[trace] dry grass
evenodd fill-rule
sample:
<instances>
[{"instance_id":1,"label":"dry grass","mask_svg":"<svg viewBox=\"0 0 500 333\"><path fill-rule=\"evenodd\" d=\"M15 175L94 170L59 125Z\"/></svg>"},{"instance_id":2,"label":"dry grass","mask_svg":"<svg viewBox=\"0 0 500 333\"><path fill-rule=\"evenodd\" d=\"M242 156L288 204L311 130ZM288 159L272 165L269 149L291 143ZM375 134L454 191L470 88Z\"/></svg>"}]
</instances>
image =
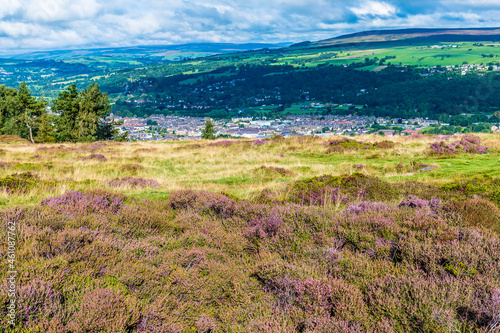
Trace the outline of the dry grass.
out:
<instances>
[{"instance_id":1,"label":"dry grass","mask_svg":"<svg viewBox=\"0 0 500 333\"><path fill-rule=\"evenodd\" d=\"M5 166L0 169L0 178L19 172L32 172L44 180L56 180L56 185L50 188L36 188L24 194L0 194L0 205L33 204L46 197L61 194L66 191L103 188L141 197L164 197L173 190L188 189L230 193L242 198L249 198L261 190L283 188L287 182L327 174L334 175L349 174L360 171L356 165L363 165L361 172L395 181L402 181L413 179L436 183L444 183L454 179L479 173L488 173L492 176L500 177L500 172L495 166L499 159L500 139L498 135L481 135L484 144L493 148L488 155L462 155L449 158L433 157L428 155L429 145L438 139L433 137L414 139L405 137L381 138L374 136L356 137L358 141L373 143L384 140L395 141L396 147L389 149L347 150L342 153L327 153L327 144L332 138L302 137L280 140L271 140L266 144L256 146L252 144L253 140L235 140L229 145L216 145L217 141L202 140L187 142L180 141L156 143L152 142L79 144L13 145L0 144L2 151L1 161ZM156 180L161 186L156 189L110 189L106 184L112 178L131 176ZM408 169L412 162L439 166L432 171L426 173ZM285 169L290 172L287 176L274 171L264 176L254 173L260 167ZM82 160L92 154L102 154L107 158L105 162L93 159ZM403 171L396 168L401 163L406 167Z\"/></svg>"}]
</instances>

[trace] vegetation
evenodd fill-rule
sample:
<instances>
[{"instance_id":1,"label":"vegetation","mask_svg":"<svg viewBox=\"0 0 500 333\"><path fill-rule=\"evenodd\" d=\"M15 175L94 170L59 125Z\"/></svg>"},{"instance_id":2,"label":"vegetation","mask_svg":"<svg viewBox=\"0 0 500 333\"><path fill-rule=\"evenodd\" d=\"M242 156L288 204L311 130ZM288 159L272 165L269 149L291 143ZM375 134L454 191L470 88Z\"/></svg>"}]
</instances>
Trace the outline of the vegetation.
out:
<instances>
[{"instance_id":1,"label":"vegetation","mask_svg":"<svg viewBox=\"0 0 500 333\"><path fill-rule=\"evenodd\" d=\"M205 122L205 127L202 131L202 138L205 139L215 139L215 131L213 122L210 119Z\"/></svg>"},{"instance_id":2,"label":"vegetation","mask_svg":"<svg viewBox=\"0 0 500 333\"><path fill-rule=\"evenodd\" d=\"M500 317L500 272L498 268L500 225L500 170L495 167L500 156L499 135L483 134L453 138L438 136L382 138L371 136L331 141L315 137L275 138L264 140L229 140L151 143L98 142L32 145L28 144L1 144L0 195L2 221L17 224L18 303L16 325L17 331L70 332L210 332L326 332L383 331L406 332L485 332L495 329ZM450 145L458 140L462 146L489 146L485 154L471 154L469 150L457 148L452 154L434 154L432 144L443 141ZM0 277L4 280L8 263L1 261ZM8 330L5 313L0 319L2 330ZM342 147L346 151L327 153L329 147ZM0 300L5 306L9 298L2 293ZM4 254L8 245L1 243Z\"/></svg>"},{"instance_id":3,"label":"vegetation","mask_svg":"<svg viewBox=\"0 0 500 333\"><path fill-rule=\"evenodd\" d=\"M48 104L43 98L38 100L32 96L24 81L17 90L0 85L0 134L5 135L15 135L27 139L33 143L70 142L89 142L98 140L117 139L123 138L126 134L119 135L114 122L106 122L105 118L109 116L111 109L107 94L101 93L98 84L94 83L79 93L74 84L68 87L66 91L61 92L53 104L53 112L49 114L46 108Z\"/></svg>"},{"instance_id":4,"label":"vegetation","mask_svg":"<svg viewBox=\"0 0 500 333\"><path fill-rule=\"evenodd\" d=\"M274 117L296 112L292 104L315 102L366 106L353 111L332 107L328 112L408 117L419 116L429 117L456 126L467 127L479 122L486 123L493 121L491 115L500 108L495 98L498 92L498 71L500 52L495 37L476 31L468 35L454 36L452 41L440 35L421 38L404 30L398 40L393 41L376 38L381 42L367 43L362 39L349 40L352 46L343 45L340 39L335 39L335 43L306 43L290 47L214 55L201 58L179 56L175 62L163 60L158 49L110 50L93 50L91 56L86 57L81 54L50 54L45 57L59 60L37 60L43 55L35 55L34 61L0 60L0 67L14 74L0 78L7 86L15 87L19 78L25 79L35 96L46 96L51 100L70 84L76 84L77 89L83 89L93 82L98 82L102 90L109 94L114 113L124 116L143 116L155 113L206 116L214 118L224 118L237 115ZM481 67L468 68L466 75L462 75L462 64ZM254 107L263 108L266 112L255 112ZM191 54L202 54L193 48ZM443 93L436 96L435 90Z\"/></svg>"}]
</instances>

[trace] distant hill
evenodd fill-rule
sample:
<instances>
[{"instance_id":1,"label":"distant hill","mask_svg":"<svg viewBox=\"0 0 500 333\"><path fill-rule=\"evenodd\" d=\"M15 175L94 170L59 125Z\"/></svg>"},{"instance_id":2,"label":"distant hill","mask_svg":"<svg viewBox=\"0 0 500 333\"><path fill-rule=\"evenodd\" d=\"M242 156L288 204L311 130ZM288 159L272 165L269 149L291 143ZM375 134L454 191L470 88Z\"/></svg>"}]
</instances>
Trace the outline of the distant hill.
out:
<instances>
[{"instance_id":1,"label":"distant hill","mask_svg":"<svg viewBox=\"0 0 500 333\"><path fill-rule=\"evenodd\" d=\"M170 45L154 45L123 47L101 48L75 49L65 50L36 51L18 54L10 54L0 55L3 58L30 60L63 60L83 58L109 57L142 58L158 58L166 60L179 60L185 58L192 58L209 55L230 53L267 48L278 48L290 45L290 43L281 43L277 44L259 43L234 44L230 43L190 43L192 44Z\"/></svg>"},{"instance_id":2,"label":"distant hill","mask_svg":"<svg viewBox=\"0 0 500 333\"><path fill-rule=\"evenodd\" d=\"M384 43L386 47L388 44L399 45L406 45L414 43L437 42L463 42L486 41L500 41L500 28L464 28L462 29L409 29L387 30L378 30L361 32L350 34L313 42L304 42L291 45L292 48L311 48L340 46L344 47L353 46L367 46L380 44Z\"/></svg>"}]
</instances>

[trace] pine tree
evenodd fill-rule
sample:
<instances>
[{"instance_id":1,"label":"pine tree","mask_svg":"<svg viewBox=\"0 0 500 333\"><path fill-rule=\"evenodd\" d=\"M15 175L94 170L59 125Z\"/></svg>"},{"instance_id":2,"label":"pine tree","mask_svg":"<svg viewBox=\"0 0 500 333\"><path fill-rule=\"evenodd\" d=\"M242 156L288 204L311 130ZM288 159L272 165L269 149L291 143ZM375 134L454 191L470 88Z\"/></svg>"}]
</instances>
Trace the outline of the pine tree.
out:
<instances>
[{"instance_id":1,"label":"pine tree","mask_svg":"<svg viewBox=\"0 0 500 333\"><path fill-rule=\"evenodd\" d=\"M59 121L57 126L58 140L61 141L84 142L99 140L108 140L113 138L118 134L116 129L117 123L106 123L105 119L110 115L111 110L108 95L100 91L98 84L94 82L88 87L82 91L78 92L75 85L68 87L66 91L60 93L57 99L54 103L54 107L59 116Z\"/></svg>"},{"instance_id":2,"label":"pine tree","mask_svg":"<svg viewBox=\"0 0 500 333\"><path fill-rule=\"evenodd\" d=\"M80 97L75 84L71 84L65 91L61 92L53 104L54 108L59 115L57 126L57 137L58 141L76 141L76 125L80 111Z\"/></svg>"},{"instance_id":3,"label":"pine tree","mask_svg":"<svg viewBox=\"0 0 500 333\"><path fill-rule=\"evenodd\" d=\"M215 139L215 131L213 122L211 120L207 120L205 124L205 129L202 130L202 138L211 140Z\"/></svg>"},{"instance_id":4,"label":"pine tree","mask_svg":"<svg viewBox=\"0 0 500 333\"><path fill-rule=\"evenodd\" d=\"M55 142L54 132L54 128L51 122L49 115L45 111L44 113L41 117L40 127L39 128L37 137L35 138L37 143L51 143Z\"/></svg>"},{"instance_id":5,"label":"pine tree","mask_svg":"<svg viewBox=\"0 0 500 333\"><path fill-rule=\"evenodd\" d=\"M41 117L45 110L47 103L43 100L38 100L32 96L24 81L19 86L17 93L17 111L13 118L18 122L20 128L20 136L30 138L28 139L35 144L34 137L39 125Z\"/></svg>"}]
</instances>

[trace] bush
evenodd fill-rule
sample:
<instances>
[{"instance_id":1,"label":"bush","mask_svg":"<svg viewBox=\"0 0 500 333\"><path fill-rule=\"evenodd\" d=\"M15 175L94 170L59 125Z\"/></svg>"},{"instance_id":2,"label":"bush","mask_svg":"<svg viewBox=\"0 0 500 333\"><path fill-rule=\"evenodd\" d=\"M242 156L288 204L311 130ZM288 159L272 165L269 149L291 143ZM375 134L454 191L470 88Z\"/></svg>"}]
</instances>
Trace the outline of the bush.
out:
<instances>
[{"instance_id":1,"label":"bush","mask_svg":"<svg viewBox=\"0 0 500 333\"><path fill-rule=\"evenodd\" d=\"M123 178L118 178L111 180L107 182L108 186L115 188L120 187L145 188L148 187L159 187L159 185L157 181L152 179L148 179L129 177L121 177Z\"/></svg>"},{"instance_id":2,"label":"bush","mask_svg":"<svg viewBox=\"0 0 500 333\"><path fill-rule=\"evenodd\" d=\"M74 316L70 324L71 328L76 332L121 332L132 329L139 322L139 312L137 306L131 302L127 302L122 298L109 289L102 288L87 292L82 298L80 307L78 311Z\"/></svg>"},{"instance_id":3,"label":"bush","mask_svg":"<svg viewBox=\"0 0 500 333\"><path fill-rule=\"evenodd\" d=\"M473 135L467 134L461 140L453 142L448 144L443 141L437 142L430 145L431 153L440 155L447 154L449 155L457 153L483 154L487 154L489 147L485 146L480 146L481 142L479 137Z\"/></svg>"},{"instance_id":4,"label":"bush","mask_svg":"<svg viewBox=\"0 0 500 333\"><path fill-rule=\"evenodd\" d=\"M489 228L500 232L500 209L494 204L486 199L474 198L462 202L454 201L450 201L445 204L443 208L446 211L453 214L457 214L462 217L466 226L479 226Z\"/></svg>"},{"instance_id":5,"label":"bush","mask_svg":"<svg viewBox=\"0 0 500 333\"><path fill-rule=\"evenodd\" d=\"M25 192L32 188L33 188L35 181L38 177L33 174L29 172L24 172L26 173L14 174L0 179L0 188L10 193L19 192Z\"/></svg>"},{"instance_id":6,"label":"bush","mask_svg":"<svg viewBox=\"0 0 500 333\"><path fill-rule=\"evenodd\" d=\"M104 155L100 154L92 154L90 155L81 159L86 160L97 160L101 162L103 162L107 161L107 159Z\"/></svg>"}]
</instances>

